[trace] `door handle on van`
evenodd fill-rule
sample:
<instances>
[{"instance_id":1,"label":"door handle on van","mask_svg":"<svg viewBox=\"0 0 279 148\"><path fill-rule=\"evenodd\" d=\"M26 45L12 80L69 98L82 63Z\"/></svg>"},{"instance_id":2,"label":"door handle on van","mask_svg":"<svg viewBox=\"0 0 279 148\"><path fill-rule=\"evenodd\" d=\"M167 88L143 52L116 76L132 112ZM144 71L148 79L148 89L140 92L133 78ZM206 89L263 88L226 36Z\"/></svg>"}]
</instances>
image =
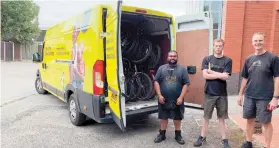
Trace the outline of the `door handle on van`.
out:
<instances>
[{"instance_id":1,"label":"door handle on van","mask_svg":"<svg viewBox=\"0 0 279 148\"><path fill-rule=\"evenodd\" d=\"M47 68L46 63L42 63L42 68L45 69Z\"/></svg>"}]
</instances>

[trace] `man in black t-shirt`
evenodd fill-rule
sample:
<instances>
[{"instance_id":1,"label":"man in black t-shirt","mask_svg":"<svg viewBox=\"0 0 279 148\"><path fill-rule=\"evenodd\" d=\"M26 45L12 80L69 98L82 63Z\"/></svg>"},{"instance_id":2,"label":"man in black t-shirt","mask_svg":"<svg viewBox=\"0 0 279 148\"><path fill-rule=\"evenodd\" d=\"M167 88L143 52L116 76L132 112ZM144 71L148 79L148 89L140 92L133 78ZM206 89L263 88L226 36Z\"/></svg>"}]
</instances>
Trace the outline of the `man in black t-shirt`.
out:
<instances>
[{"instance_id":1,"label":"man in black t-shirt","mask_svg":"<svg viewBox=\"0 0 279 148\"><path fill-rule=\"evenodd\" d=\"M240 106L242 106L243 96L244 94L245 98L243 105L243 118L247 119L246 130L246 142L242 144L242 148L252 148L252 136L254 132L254 122L257 116L258 121L262 123L265 130L265 137L266 147L270 148L271 139L272 139L273 128L271 122L272 114L272 110L276 109L278 104L279 94L279 59L276 55L269 52L264 49L265 39L265 35L262 33L255 33L252 38L252 44L255 50L255 53L247 57L244 64L241 75L242 75L242 79L239 97L237 101Z\"/></svg>"},{"instance_id":2,"label":"man in black t-shirt","mask_svg":"<svg viewBox=\"0 0 279 148\"><path fill-rule=\"evenodd\" d=\"M230 146L226 137L226 130L225 121L228 117L228 108L227 89L227 85L226 81L231 74L232 70L232 61L229 57L223 56L223 52L224 42L222 39L215 39L214 42L214 54L210 56L204 57L202 64L203 76L206 80L205 87L204 93L205 91L204 106L204 121L202 130L201 134L197 140L194 144L195 147L202 146L206 139L206 135L208 128L209 121L212 117L213 110L216 106L217 111L217 115L219 120L220 130L221 131L223 148L229 148Z\"/></svg>"},{"instance_id":3,"label":"man in black t-shirt","mask_svg":"<svg viewBox=\"0 0 279 148\"><path fill-rule=\"evenodd\" d=\"M166 139L165 135L168 122L168 119L172 119L174 123L175 129L175 140L180 144L185 144L185 142L181 135L181 121L184 117L184 96L187 92L187 88L190 83L187 72L186 68L180 65L177 65L177 51L170 51L168 54L168 64L160 66L156 74L154 84L156 92L158 96L158 117L161 121L161 124L159 134L153 142L158 143Z\"/></svg>"}]
</instances>

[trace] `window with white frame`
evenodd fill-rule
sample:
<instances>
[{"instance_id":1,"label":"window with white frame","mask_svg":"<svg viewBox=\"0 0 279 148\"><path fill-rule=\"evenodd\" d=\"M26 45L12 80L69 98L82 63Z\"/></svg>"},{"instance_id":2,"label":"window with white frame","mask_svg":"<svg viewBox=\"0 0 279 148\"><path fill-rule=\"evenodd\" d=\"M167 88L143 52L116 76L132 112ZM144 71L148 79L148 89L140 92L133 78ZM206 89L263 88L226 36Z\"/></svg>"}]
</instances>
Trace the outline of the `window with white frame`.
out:
<instances>
[{"instance_id":1,"label":"window with white frame","mask_svg":"<svg viewBox=\"0 0 279 148\"><path fill-rule=\"evenodd\" d=\"M219 38L221 37L222 25L222 17L223 5L223 1L219 0L215 1L205 1L202 3L201 3L203 6L203 11L210 11L212 12L213 22L213 39Z\"/></svg>"}]
</instances>

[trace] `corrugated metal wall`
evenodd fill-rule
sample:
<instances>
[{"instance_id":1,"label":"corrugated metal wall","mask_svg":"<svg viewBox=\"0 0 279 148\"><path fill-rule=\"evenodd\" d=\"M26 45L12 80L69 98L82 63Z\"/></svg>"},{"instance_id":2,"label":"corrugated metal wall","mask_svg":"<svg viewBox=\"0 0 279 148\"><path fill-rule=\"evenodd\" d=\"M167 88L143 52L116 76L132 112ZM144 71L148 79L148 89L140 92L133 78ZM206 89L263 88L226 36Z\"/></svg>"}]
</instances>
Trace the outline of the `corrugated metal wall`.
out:
<instances>
[{"instance_id":1,"label":"corrugated metal wall","mask_svg":"<svg viewBox=\"0 0 279 148\"><path fill-rule=\"evenodd\" d=\"M1 60L6 61L13 61L14 59L14 44L13 42L9 42L1 41Z\"/></svg>"},{"instance_id":2,"label":"corrugated metal wall","mask_svg":"<svg viewBox=\"0 0 279 148\"><path fill-rule=\"evenodd\" d=\"M32 60L32 55L33 53L38 52L38 43L33 43L35 44L22 44L21 47L21 56L22 60Z\"/></svg>"},{"instance_id":3,"label":"corrugated metal wall","mask_svg":"<svg viewBox=\"0 0 279 148\"><path fill-rule=\"evenodd\" d=\"M191 1L185 1L186 5L185 12L187 14L191 14L201 12L203 11L203 5L204 1L195 1L189 0Z\"/></svg>"}]
</instances>

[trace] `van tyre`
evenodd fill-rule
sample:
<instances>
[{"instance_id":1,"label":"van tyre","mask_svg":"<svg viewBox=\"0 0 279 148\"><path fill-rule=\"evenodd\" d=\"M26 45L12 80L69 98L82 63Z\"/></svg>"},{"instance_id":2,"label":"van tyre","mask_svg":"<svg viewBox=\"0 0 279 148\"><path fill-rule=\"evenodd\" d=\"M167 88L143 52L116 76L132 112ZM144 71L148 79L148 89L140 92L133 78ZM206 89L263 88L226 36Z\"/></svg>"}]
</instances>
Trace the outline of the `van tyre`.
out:
<instances>
[{"instance_id":1,"label":"van tyre","mask_svg":"<svg viewBox=\"0 0 279 148\"><path fill-rule=\"evenodd\" d=\"M72 123L73 124L77 126L79 126L83 124L86 120L86 116L83 114L79 112L78 107L77 100L74 95L75 94L71 94L70 98L69 99L68 109L69 111L69 116Z\"/></svg>"},{"instance_id":2,"label":"van tyre","mask_svg":"<svg viewBox=\"0 0 279 148\"><path fill-rule=\"evenodd\" d=\"M35 86L37 93L42 94L46 94L47 92L43 87L41 78L39 77L37 77L35 81Z\"/></svg>"}]
</instances>

